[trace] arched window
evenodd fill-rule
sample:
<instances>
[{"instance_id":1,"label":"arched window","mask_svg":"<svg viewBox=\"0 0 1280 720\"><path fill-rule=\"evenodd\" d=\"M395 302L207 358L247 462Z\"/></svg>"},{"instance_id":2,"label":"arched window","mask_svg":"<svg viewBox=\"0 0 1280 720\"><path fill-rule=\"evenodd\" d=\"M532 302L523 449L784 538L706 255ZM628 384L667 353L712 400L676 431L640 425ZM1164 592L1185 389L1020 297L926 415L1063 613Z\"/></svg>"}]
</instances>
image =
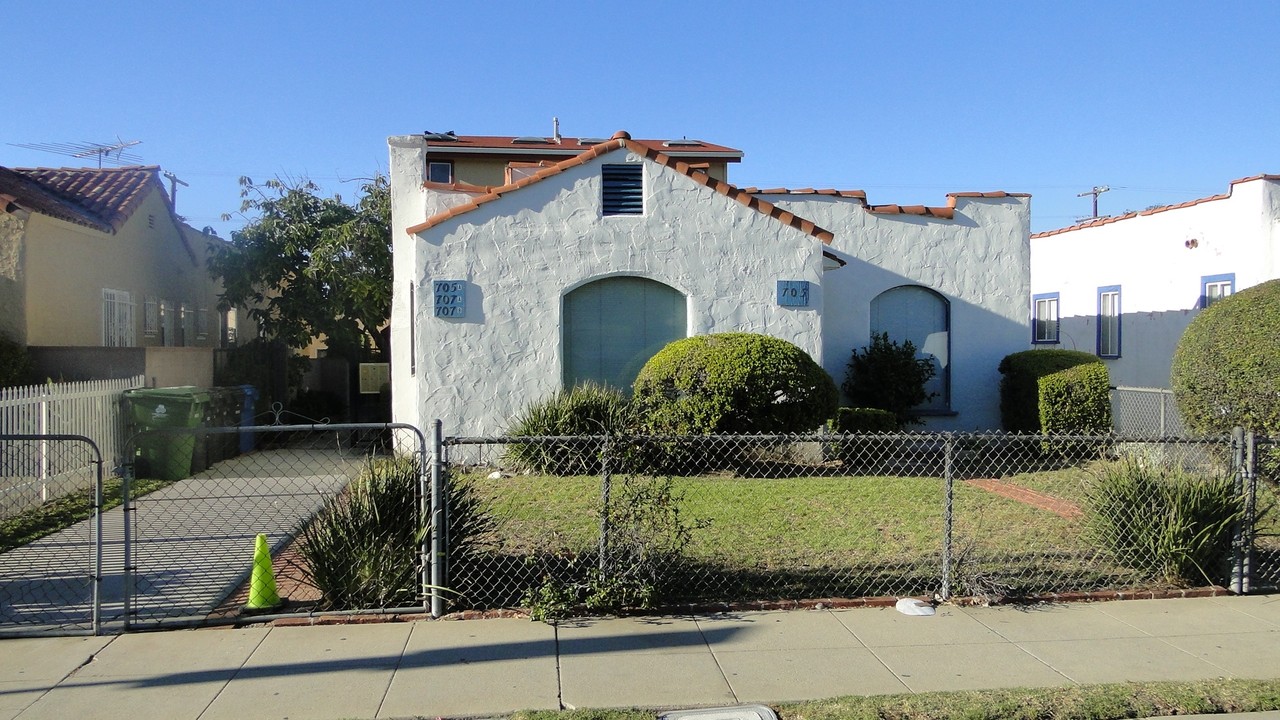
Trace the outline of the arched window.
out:
<instances>
[{"instance_id":1,"label":"arched window","mask_svg":"<svg viewBox=\"0 0 1280 720\"><path fill-rule=\"evenodd\" d=\"M937 394L919 408L926 410L946 410L950 408L949 397L949 303L944 297L932 290L919 286L900 286L881 293L871 302L871 330L873 334L888 333L889 339L901 343L910 340L917 350L917 356L932 359L937 373L926 386L926 391Z\"/></svg>"},{"instance_id":2,"label":"arched window","mask_svg":"<svg viewBox=\"0 0 1280 720\"><path fill-rule=\"evenodd\" d=\"M683 293L659 282L639 277L607 277L574 289L564 297L562 331L564 359L564 385L570 387L589 380L628 392L643 364L671 341L685 337L687 330L687 303Z\"/></svg>"}]
</instances>

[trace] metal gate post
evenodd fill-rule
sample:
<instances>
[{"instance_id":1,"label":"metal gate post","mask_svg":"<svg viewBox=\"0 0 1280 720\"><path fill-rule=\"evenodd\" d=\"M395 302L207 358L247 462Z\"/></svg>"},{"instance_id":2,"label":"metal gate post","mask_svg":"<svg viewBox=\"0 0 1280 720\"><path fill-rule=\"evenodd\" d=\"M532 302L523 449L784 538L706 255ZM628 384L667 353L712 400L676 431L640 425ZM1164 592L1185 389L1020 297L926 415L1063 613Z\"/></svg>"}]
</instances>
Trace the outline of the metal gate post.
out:
<instances>
[{"instance_id":1,"label":"metal gate post","mask_svg":"<svg viewBox=\"0 0 1280 720\"><path fill-rule=\"evenodd\" d=\"M103 579L103 462L100 451L94 446L96 458L94 462L96 473L93 504L92 534L92 577L93 581L92 594L92 631L94 636L101 635L101 609L102 601L101 594Z\"/></svg>"},{"instance_id":2,"label":"metal gate post","mask_svg":"<svg viewBox=\"0 0 1280 720\"><path fill-rule=\"evenodd\" d=\"M430 565L430 610L433 617L440 617L444 610L444 599L441 592L447 581L445 570L447 551L446 529L444 511L446 500L444 496L443 478L444 472L442 455L443 443L442 420L436 419L433 425L430 470L430 545L429 553Z\"/></svg>"},{"instance_id":3,"label":"metal gate post","mask_svg":"<svg viewBox=\"0 0 1280 720\"><path fill-rule=\"evenodd\" d=\"M600 535L598 547L598 564L602 582L606 579L606 574L608 567L608 552L610 529L610 506L611 484L610 451L610 435L605 435L603 439L601 458L601 471L602 475L601 496Z\"/></svg>"},{"instance_id":4,"label":"metal gate post","mask_svg":"<svg viewBox=\"0 0 1280 720\"><path fill-rule=\"evenodd\" d=\"M1248 431L1245 436L1245 453L1243 471L1243 481L1245 493L1245 507L1244 512L1241 555L1241 592L1246 594L1252 591L1252 579L1254 570L1253 555L1253 541L1256 531L1256 497L1257 483L1256 460L1256 437L1253 431Z\"/></svg>"},{"instance_id":5,"label":"metal gate post","mask_svg":"<svg viewBox=\"0 0 1280 720\"><path fill-rule=\"evenodd\" d=\"M954 437L952 433L946 433L944 443L944 518L940 599L944 601L949 599L951 595L952 574L953 490L953 465Z\"/></svg>"},{"instance_id":6,"label":"metal gate post","mask_svg":"<svg viewBox=\"0 0 1280 720\"><path fill-rule=\"evenodd\" d=\"M1231 591L1236 594L1246 593L1245 562L1244 544L1245 540L1245 518L1233 523L1232 536L1232 558ZM1245 432L1242 427L1235 427L1232 431L1231 441L1232 457L1232 474L1236 496L1243 497L1245 492L1246 459Z\"/></svg>"},{"instance_id":7,"label":"metal gate post","mask_svg":"<svg viewBox=\"0 0 1280 720\"><path fill-rule=\"evenodd\" d=\"M135 460L137 435L127 443L126 462L123 467L121 485L123 528L123 556L122 577L123 591L122 606L123 628L126 632L131 629L134 588L133 543L133 527L135 510L132 497L132 484L135 474Z\"/></svg>"}]
</instances>

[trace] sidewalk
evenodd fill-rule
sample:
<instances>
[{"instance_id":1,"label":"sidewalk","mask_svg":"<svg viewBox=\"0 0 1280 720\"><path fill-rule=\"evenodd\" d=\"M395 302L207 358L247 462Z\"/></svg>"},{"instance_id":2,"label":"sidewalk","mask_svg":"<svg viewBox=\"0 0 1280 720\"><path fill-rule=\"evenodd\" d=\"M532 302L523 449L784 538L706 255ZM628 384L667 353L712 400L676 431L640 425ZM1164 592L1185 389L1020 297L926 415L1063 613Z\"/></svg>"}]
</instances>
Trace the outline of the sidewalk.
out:
<instances>
[{"instance_id":1,"label":"sidewalk","mask_svg":"<svg viewBox=\"0 0 1280 720\"><path fill-rule=\"evenodd\" d=\"M765 703L836 696L1134 681L1280 677L1280 595L990 608L941 607L934 617L909 617L890 609L824 610L585 620L558 627L517 619L173 631L93 638L0 639L0 718L234 719L279 717L294 720L495 715L522 709L644 706L659 708Z\"/></svg>"}]
</instances>

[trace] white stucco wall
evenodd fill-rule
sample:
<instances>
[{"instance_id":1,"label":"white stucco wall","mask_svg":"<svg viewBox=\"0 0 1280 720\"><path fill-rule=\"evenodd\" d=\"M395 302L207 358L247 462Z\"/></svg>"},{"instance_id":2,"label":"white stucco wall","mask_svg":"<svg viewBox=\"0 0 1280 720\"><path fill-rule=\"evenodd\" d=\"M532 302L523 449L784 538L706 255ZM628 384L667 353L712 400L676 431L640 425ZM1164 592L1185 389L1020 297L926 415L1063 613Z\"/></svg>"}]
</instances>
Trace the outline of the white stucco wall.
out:
<instances>
[{"instance_id":1,"label":"white stucco wall","mask_svg":"<svg viewBox=\"0 0 1280 720\"><path fill-rule=\"evenodd\" d=\"M1170 360L1184 330L1198 312L1202 277L1235 273L1235 291L1278 277L1277 244L1280 240L1280 182L1260 179L1232 185L1229 197L1118 220L1114 222L1032 238L1032 295L1058 292L1061 330L1059 347L1096 353L1097 288L1116 285L1121 286L1121 356L1106 360L1113 385L1170 387Z\"/></svg>"},{"instance_id":2,"label":"white stucco wall","mask_svg":"<svg viewBox=\"0 0 1280 720\"><path fill-rule=\"evenodd\" d=\"M983 430L1000 428L998 363L1006 355L1029 348L1029 323L1025 304L1030 283L1029 262L1029 197L976 198L957 197L953 219L867 212L861 200L819 195L759 195L765 199L809 219L836 235L830 248L849 263L843 270L827 274L824 283L824 366L839 385L843 380L852 351L870 342L870 305L881 292L903 285L922 285L944 296L950 305L951 414L925 418L929 430Z\"/></svg>"},{"instance_id":3,"label":"white stucco wall","mask_svg":"<svg viewBox=\"0 0 1280 720\"><path fill-rule=\"evenodd\" d=\"M522 407L559 389L562 381L561 313L564 294L583 284L606 276L631 275L657 280L686 294L689 335L734 331L767 333L793 342L819 360L823 354L823 246L816 238L708 189L677 172L622 149L519 190L411 237L403 229L427 218L421 187L422 153L409 138L391 138L396 293L392 321L394 419L426 426L434 418L442 418L448 434L500 433ZM601 163L642 162L645 168L645 215L601 217ZM434 318L431 300L432 280L464 280L467 284L467 317L460 319ZM778 280L810 281L813 297L808 308L786 308L777 305ZM409 355L411 326L417 348ZM409 287L414 288L415 307L409 305Z\"/></svg>"}]
</instances>

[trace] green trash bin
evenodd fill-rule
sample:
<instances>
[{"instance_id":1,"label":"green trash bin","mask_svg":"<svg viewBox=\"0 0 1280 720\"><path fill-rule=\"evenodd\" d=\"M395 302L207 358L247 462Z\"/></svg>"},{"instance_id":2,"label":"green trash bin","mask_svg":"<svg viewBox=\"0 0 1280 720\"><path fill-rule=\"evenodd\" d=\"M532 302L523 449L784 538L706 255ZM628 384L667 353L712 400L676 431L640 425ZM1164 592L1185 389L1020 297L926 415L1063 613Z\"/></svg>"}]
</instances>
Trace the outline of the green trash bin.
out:
<instances>
[{"instance_id":1,"label":"green trash bin","mask_svg":"<svg viewBox=\"0 0 1280 720\"><path fill-rule=\"evenodd\" d=\"M124 394L130 406L130 418L136 431L144 434L138 437L135 452L135 473L137 477L179 481L205 469L206 463L205 433L199 431L204 425L209 397L208 392L198 387L151 388L129 391ZM146 431L191 428L192 432L162 432L148 433Z\"/></svg>"}]
</instances>

